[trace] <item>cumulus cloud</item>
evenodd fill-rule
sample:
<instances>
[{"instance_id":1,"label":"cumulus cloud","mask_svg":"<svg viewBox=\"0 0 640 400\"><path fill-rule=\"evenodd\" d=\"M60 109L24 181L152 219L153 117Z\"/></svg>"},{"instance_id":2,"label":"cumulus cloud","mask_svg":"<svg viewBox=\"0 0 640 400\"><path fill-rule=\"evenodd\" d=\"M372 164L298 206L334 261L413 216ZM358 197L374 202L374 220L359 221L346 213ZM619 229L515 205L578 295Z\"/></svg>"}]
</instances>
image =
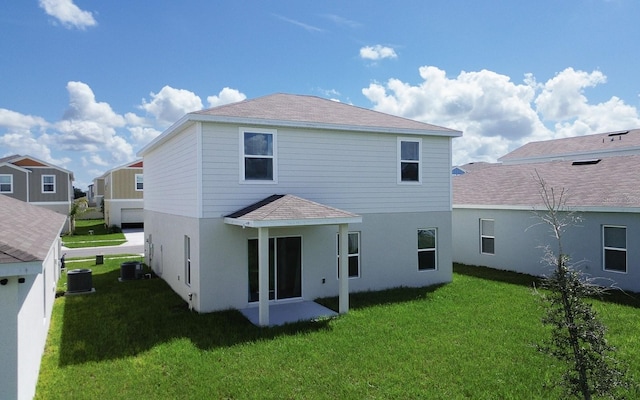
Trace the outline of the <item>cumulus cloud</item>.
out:
<instances>
[{"instance_id":1,"label":"cumulus cloud","mask_svg":"<svg viewBox=\"0 0 640 400\"><path fill-rule=\"evenodd\" d=\"M464 137L454 140L454 164L472 161L492 161L528 141L541 140L621 129L640 126L638 110L615 97L603 103L589 104L583 90L606 82L606 77L598 71L588 73L568 68L540 85L532 74L527 74L521 83L515 83L507 76L488 70L461 72L456 78L448 78L445 71L433 66L424 66L418 69L422 82L415 85L391 78L385 83L372 83L361 91L373 104L376 110L464 131Z\"/></svg>"},{"instance_id":2,"label":"cumulus cloud","mask_svg":"<svg viewBox=\"0 0 640 400\"><path fill-rule=\"evenodd\" d=\"M390 47L379 45L373 46L366 46L361 48L359 52L361 58L368 60L377 61L382 59L391 58L397 58L397 55L394 49Z\"/></svg>"},{"instance_id":3,"label":"cumulus cloud","mask_svg":"<svg viewBox=\"0 0 640 400\"><path fill-rule=\"evenodd\" d=\"M48 124L44 119L40 117L22 114L8 109L0 108L0 126L12 130L29 130L35 127L46 127Z\"/></svg>"},{"instance_id":4,"label":"cumulus cloud","mask_svg":"<svg viewBox=\"0 0 640 400\"><path fill-rule=\"evenodd\" d=\"M194 93L190 91L182 89L176 89L167 85L162 88L158 94L150 92L151 100L143 99L140 107L153 117L161 126L166 127L172 124L182 117L187 113L203 109L202 100Z\"/></svg>"},{"instance_id":5,"label":"cumulus cloud","mask_svg":"<svg viewBox=\"0 0 640 400\"><path fill-rule=\"evenodd\" d=\"M72 0L39 0L39 5L48 15L53 17L65 27L70 29L75 28L83 30L89 27L97 25L97 22L94 18L92 13L87 11L82 10L74 4Z\"/></svg>"},{"instance_id":6,"label":"cumulus cloud","mask_svg":"<svg viewBox=\"0 0 640 400\"><path fill-rule=\"evenodd\" d=\"M236 102L242 101L246 99L246 95L236 89L226 87L221 90L217 96L208 96L207 100L209 104L209 107L214 107Z\"/></svg>"}]
</instances>

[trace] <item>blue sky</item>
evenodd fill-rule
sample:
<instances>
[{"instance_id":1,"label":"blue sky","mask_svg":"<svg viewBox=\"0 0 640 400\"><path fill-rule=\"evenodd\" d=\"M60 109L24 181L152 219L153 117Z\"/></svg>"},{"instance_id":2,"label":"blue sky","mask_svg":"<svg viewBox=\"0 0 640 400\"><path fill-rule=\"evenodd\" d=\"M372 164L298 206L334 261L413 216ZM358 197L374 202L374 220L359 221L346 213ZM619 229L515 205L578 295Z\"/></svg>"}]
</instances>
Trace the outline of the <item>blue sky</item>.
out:
<instances>
[{"instance_id":1,"label":"blue sky","mask_svg":"<svg viewBox=\"0 0 640 400\"><path fill-rule=\"evenodd\" d=\"M12 154L27 154L75 172L75 186L85 190L94 177L136 158L137 151L187 112L277 92L314 95L461 130L465 136L454 140L454 163L492 161L526 142L640 127L640 42L640 3L636 0L540 0L535 2L434 0L400 1L170 1L20 0L0 4L0 157Z\"/></svg>"}]
</instances>

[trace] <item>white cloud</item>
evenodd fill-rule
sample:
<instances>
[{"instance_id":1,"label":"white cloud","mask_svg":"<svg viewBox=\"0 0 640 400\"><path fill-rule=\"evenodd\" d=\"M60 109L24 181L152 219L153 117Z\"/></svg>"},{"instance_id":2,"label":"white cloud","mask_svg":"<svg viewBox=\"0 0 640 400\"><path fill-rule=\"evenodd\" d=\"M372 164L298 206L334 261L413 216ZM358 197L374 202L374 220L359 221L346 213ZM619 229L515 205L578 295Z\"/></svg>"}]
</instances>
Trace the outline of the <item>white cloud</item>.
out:
<instances>
[{"instance_id":1,"label":"white cloud","mask_svg":"<svg viewBox=\"0 0 640 400\"><path fill-rule=\"evenodd\" d=\"M162 133L162 132L151 127L137 126L132 126L128 128L132 138L136 143L144 145L146 144Z\"/></svg>"},{"instance_id":2,"label":"white cloud","mask_svg":"<svg viewBox=\"0 0 640 400\"><path fill-rule=\"evenodd\" d=\"M526 142L630 128L640 126L638 110L615 97L606 102L594 105L590 104L583 92L585 88L606 82L606 77L598 71L588 73L567 68L546 83L538 84L532 74L526 74L522 83L515 83L507 76L486 70L471 72L461 72L456 78L448 78L444 70L431 66L418 68L423 82L415 86L396 79L389 79L385 84L373 83L361 91L373 103L376 110L464 131L464 137L454 140L454 164L472 161L492 161ZM545 126L542 116L556 123L552 126Z\"/></svg>"},{"instance_id":3,"label":"white cloud","mask_svg":"<svg viewBox=\"0 0 640 400\"><path fill-rule=\"evenodd\" d=\"M67 85L70 99L69 106L63 117L64 120L76 120L91 121L103 125L113 127L119 127L124 126L125 120L122 116L114 112L109 104L104 102L96 102L95 96L91 88L86 84L82 82L76 82L70 81Z\"/></svg>"},{"instance_id":4,"label":"white cloud","mask_svg":"<svg viewBox=\"0 0 640 400\"><path fill-rule=\"evenodd\" d=\"M242 101L246 99L246 95L238 90L226 87L219 92L218 96L208 96L207 100L209 104L209 107L214 107L231 103Z\"/></svg>"},{"instance_id":5,"label":"white cloud","mask_svg":"<svg viewBox=\"0 0 640 400\"><path fill-rule=\"evenodd\" d=\"M169 86L164 86L159 93L150 93L151 101L147 102L144 98L140 107L155 118L162 127L166 127L174 123L186 114L203 108L201 100L197 95L190 91L182 89L176 89Z\"/></svg>"},{"instance_id":6,"label":"white cloud","mask_svg":"<svg viewBox=\"0 0 640 400\"><path fill-rule=\"evenodd\" d=\"M375 61L387 58L397 58L397 55L394 49L390 47L379 45L374 46L366 46L361 48L359 53L361 58Z\"/></svg>"},{"instance_id":7,"label":"white cloud","mask_svg":"<svg viewBox=\"0 0 640 400\"><path fill-rule=\"evenodd\" d=\"M82 10L74 4L72 0L39 0L40 7L44 9L47 14L53 17L62 24L65 28L75 28L83 30L88 27L97 25L97 21L94 18L92 13L87 11Z\"/></svg>"},{"instance_id":8,"label":"white cloud","mask_svg":"<svg viewBox=\"0 0 640 400\"><path fill-rule=\"evenodd\" d=\"M0 108L0 127L8 128L12 130L29 130L35 127L46 127L48 124L44 119L40 117L22 114L8 109Z\"/></svg>"}]
</instances>

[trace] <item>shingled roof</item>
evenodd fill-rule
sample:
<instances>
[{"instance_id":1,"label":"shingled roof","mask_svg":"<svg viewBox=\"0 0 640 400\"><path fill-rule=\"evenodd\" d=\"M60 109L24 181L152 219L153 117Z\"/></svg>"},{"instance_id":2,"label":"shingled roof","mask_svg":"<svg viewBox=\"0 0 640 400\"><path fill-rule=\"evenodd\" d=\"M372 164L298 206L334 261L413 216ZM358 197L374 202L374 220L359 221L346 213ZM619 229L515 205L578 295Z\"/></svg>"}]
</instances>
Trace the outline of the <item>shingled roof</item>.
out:
<instances>
[{"instance_id":1,"label":"shingled roof","mask_svg":"<svg viewBox=\"0 0 640 400\"><path fill-rule=\"evenodd\" d=\"M314 96L277 93L265 96L220 106L187 114L141 150L137 154L142 155L150 149L165 141L186 124L198 121L243 124L251 124L278 127L282 126L291 127L371 132L446 136L451 137L461 136L463 132L388 114Z\"/></svg>"},{"instance_id":2,"label":"shingled roof","mask_svg":"<svg viewBox=\"0 0 640 400\"><path fill-rule=\"evenodd\" d=\"M305 225L323 225L343 223L356 223L361 222L361 217L355 214L289 194L285 195L275 194L226 216L225 222L231 224L250 227L265 227Z\"/></svg>"},{"instance_id":3,"label":"shingled roof","mask_svg":"<svg viewBox=\"0 0 640 400\"><path fill-rule=\"evenodd\" d=\"M640 129L627 130L603 133L543 141L531 142L520 147L498 159L505 164L524 162L532 162L557 159L573 160L588 157L603 157L614 155L640 154Z\"/></svg>"},{"instance_id":4,"label":"shingled roof","mask_svg":"<svg viewBox=\"0 0 640 400\"><path fill-rule=\"evenodd\" d=\"M503 164L491 164L475 169L470 167L466 174L453 177L453 207L477 206L484 207L489 206L527 208L538 207L542 205L536 173L544 179L549 187L559 190L564 188L568 194L567 206L576 209L595 209L640 212L640 178L637 173L640 162L640 155L630 155L580 161L555 161L507 165Z\"/></svg>"},{"instance_id":5,"label":"shingled roof","mask_svg":"<svg viewBox=\"0 0 640 400\"><path fill-rule=\"evenodd\" d=\"M44 260L48 253L53 242L59 235L66 221L66 216L44 208L11 198L5 195L0 195L0 264Z\"/></svg>"}]
</instances>

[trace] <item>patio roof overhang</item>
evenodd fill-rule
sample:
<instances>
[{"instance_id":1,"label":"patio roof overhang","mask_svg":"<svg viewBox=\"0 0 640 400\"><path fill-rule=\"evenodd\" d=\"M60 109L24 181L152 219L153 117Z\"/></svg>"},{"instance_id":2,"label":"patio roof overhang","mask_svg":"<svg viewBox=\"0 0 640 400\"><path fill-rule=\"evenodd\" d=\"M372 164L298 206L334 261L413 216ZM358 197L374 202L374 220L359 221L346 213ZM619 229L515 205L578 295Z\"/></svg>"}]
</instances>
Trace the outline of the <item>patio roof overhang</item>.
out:
<instances>
[{"instance_id":1,"label":"patio roof overhang","mask_svg":"<svg viewBox=\"0 0 640 400\"><path fill-rule=\"evenodd\" d=\"M269 228L304 226L337 225L339 234L339 314L347 313L349 307L348 270L348 224L353 223L362 223L362 216L292 195L286 195L273 195L251 205L226 216L223 221L227 224L258 229L258 286L259 298L258 302L259 326L269 326L269 299L268 295L269 281Z\"/></svg>"},{"instance_id":2,"label":"patio roof overhang","mask_svg":"<svg viewBox=\"0 0 640 400\"><path fill-rule=\"evenodd\" d=\"M223 221L227 224L253 228L262 228L304 226L335 225L362 223L362 217L356 214L345 211L295 196L288 194L286 195L273 195L260 201L226 216Z\"/></svg>"}]
</instances>

